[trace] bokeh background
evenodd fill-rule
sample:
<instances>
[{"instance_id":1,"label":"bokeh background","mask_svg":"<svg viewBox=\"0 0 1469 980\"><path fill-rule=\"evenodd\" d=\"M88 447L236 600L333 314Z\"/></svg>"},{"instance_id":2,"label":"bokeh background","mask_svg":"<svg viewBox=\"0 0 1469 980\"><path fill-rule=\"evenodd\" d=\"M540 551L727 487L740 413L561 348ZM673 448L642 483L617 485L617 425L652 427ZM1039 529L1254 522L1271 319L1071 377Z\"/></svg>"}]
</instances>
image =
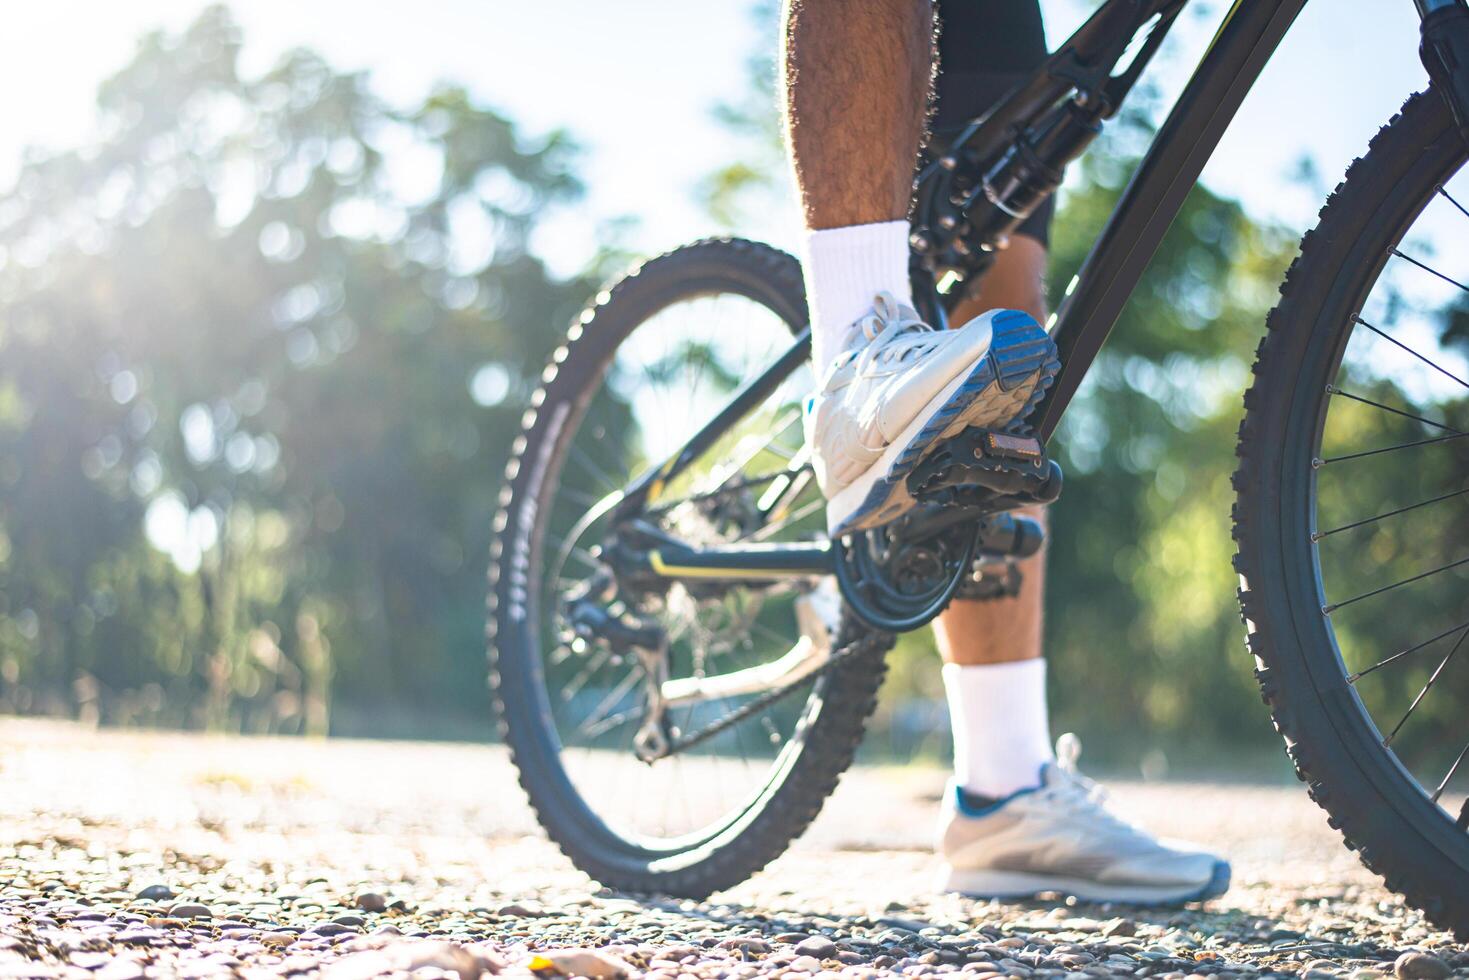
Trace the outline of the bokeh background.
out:
<instances>
[{"instance_id":1,"label":"bokeh background","mask_svg":"<svg viewBox=\"0 0 1469 980\"><path fill-rule=\"evenodd\" d=\"M503 462L542 365L582 303L631 260L707 234L736 232L790 247L798 235L771 104L777 11L768 3L476 3L436 0L379 11L337 1L207 6L188 0L34 5L0 37L0 672L0 712L67 716L101 724L249 732L491 739L483 642L486 563ZM1233 443L1250 356L1284 269L1327 190L1406 95L1424 84L1410 7L1367 0L1315 0L1283 47L1181 215L1069 416L1058 443L1068 489L1055 510L1047 630L1057 731L1076 729L1104 765L1156 777L1176 769L1282 774L1283 758L1255 690L1236 609L1228 525ZM1054 241L1053 286L1065 285L1222 13L1218 2L1191 6L1143 89L1065 186ZM947 752L944 711L932 643L925 632L903 638L868 752L893 759ZM1051 41L1061 41L1093 5L1075 0L1045 0Z\"/></svg>"}]
</instances>

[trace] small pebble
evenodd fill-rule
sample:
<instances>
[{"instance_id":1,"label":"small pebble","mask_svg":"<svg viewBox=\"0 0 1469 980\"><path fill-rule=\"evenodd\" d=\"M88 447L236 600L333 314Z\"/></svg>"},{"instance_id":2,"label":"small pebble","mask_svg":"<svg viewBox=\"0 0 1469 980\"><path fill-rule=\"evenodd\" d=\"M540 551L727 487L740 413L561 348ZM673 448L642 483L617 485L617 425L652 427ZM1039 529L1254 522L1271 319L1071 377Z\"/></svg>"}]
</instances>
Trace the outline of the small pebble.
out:
<instances>
[{"instance_id":1,"label":"small pebble","mask_svg":"<svg viewBox=\"0 0 1469 980\"><path fill-rule=\"evenodd\" d=\"M500 907L496 913L501 916L520 917L531 917L536 914L521 904L511 903Z\"/></svg>"},{"instance_id":2,"label":"small pebble","mask_svg":"<svg viewBox=\"0 0 1469 980\"><path fill-rule=\"evenodd\" d=\"M359 930L351 926L334 922L327 922L314 925L310 931L320 936L332 936L358 932Z\"/></svg>"},{"instance_id":3,"label":"small pebble","mask_svg":"<svg viewBox=\"0 0 1469 980\"><path fill-rule=\"evenodd\" d=\"M795 947L795 952L799 955L813 957L819 961L833 957L837 952L837 945L827 937L818 935L807 938L799 942Z\"/></svg>"},{"instance_id":4,"label":"small pebble","mask_svg":"<svg viewBox=\"0 0 1469 980\"><path fill-rule=\"evenodd\" d=\"M175 919L211 918L213 914L212 910L207 906L195 903L183 903L171 907L168 911L168 917Z\"/></svg>"},{"instance_id":5,"label":"small pebble","mask_svg":"<svg viewBox=\"0 0 1469 980\"><path fill-rule=\"evenodd\" d=\"M1402 980L1442 980L1451 974L1450 968L1444 961L1433 955L1425 952L1409 951L1399 956L1394 965L1394 973Z\"/></svg>"},{"instance_id":6,"label":"small pebble","mask_svg":"<svg viewBox=\"0 0 1469 980\"><path fill-rule=\"evenodd\" d=\"M533 956L527 966L532 972L572 977L585 977L589 980L620 980L632 972L628 964L620 959L604 951L588 949L566 949L542 952Z\"/></svg>"},{"instance_id":7,"label":"small pebble","mask_svg":"<svg viewBox=\"0 0 1469 980\"><path fill-rule=\"evenodd\" d=\"M387 900L383 895L373 892L365 892L356 896L354 903L358 909L371 913L380 913L387 910Z\"/></svg>"}]
</instances>

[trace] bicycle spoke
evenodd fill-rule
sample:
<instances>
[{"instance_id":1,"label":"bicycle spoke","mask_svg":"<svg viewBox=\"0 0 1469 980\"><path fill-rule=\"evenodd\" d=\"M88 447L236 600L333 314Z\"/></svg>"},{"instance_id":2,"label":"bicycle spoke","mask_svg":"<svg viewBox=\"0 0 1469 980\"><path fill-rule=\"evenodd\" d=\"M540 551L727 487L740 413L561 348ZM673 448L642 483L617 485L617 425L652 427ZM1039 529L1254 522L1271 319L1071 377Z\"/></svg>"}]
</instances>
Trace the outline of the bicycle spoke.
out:
<instances>
[{"instance_id":1,"label":"bicycle spoke","mask_svg":"<svg viewBox=\"0 0 1469 980\"><path fill-rule=\"evenodd\" d=\"M1466 744L1457 757L1450 769L1431 796L1431 800L1436 804L1457 771L1467 755L1469 755L1469 744Z\"/></svg>"},{"instance_id":2,"label":"bicycle spoke","mask_svg":"<svg viewBox=\"0 0 1469 980\"><path fill-rule=\"evenodd\" d=\"M800 418L799 412L792 412L781 419L777 419L770 423L771 429L770 434L765 439L747 447L742 446L746 440L742 439L736 449L743 449L741 456L733 463L724 479L712 486L698 490L698 494L709 495L719 493L736 482L736 477L762 453L768 451L775 451L775 455L782 456L785 463L795 454L785 455L784 451L776 451L775 443L792 422ZM772 479L781 474L777 473L760 479Z\"/></svg>"},{"instance_id":3,"label":"bicycle spoke","mask_svg":"<svg viewBox=\"0 0 1469 980\"><path fill-rule=\"evenodd\" d=\"M583 725L579 730L580 734L589 739L595 739L623 725L635 720L636 712L629 710L610 715L594 724Z\"/></svg>"},{"instance_id":4,"label":"bicycle spoke","mask_svg":"<svg viewBox=\"0 0 1469 980\"><path fill-rule=\"evenodd\" d=\"M610 649L604 648L588 659L581 669L573 678L564 685L558 693L563 703L569 703L581 690L585 685L607 662L613 654Z\"/></svg>"},{"instance_id":5,"label":"bicycle spoke","mask_svg":"<svg viewBox=\"0 0 1469 980\"><path fill-rule=\"evenodd\" d=\"M1450 372L1429 358L1383 331L1379 328L1358 316L1353 318L1354 322L1365 327L1371 331L1464 387L1469 388L1469 383Z\"/></svg>"},{"instance_id":6,"label":"bicycle spoke","mask_svg":"<svg viewBox=\"0 0 1469 980\"><path fill-rule=\"evenodd\" d=\"M1457 434L1463 434L1461 430L1456 429L1443 423L1437 422L1348 392L1328 384L1326 389L1329 394L1346 398L1445 431Z\"/></svg>"},{"instance_id":7,"label":"bicycle spoke","mask_svg":"<svg viewBox=\"0 0 1469 980\"><path fill-rule=\"evenodd\" d=\"M573 545L566 553L568 558L574 557L593 570L599 569L602 565L595 554L580 545ZM547 542L553 550L559 551L567 541L559 536L547 534L546 538ZM558 577L557 582L562 581L564 577Z\"/></svg>"},{"instance_id":8,"label":"bicycle spoke","mask_svg":"<svg viewBox=\"0 0 1469 980\"><path fill-rule=\"evenodd\" d=\"M778 522L758 529L740 540L743 541L747 539L756 542L764 542L793 524L798 522L825 506L826 502L824 498L818 497L794 510Z\"/></svg>"},{"instance_id":9,"label":"bicycle spoke","mask_svg":"<svg viewBox=\"0 0 1469 980\"><path fill-rule=\"evenodd\" d=\"M1313 460L1313 468L1319 468L1324 465L1374 456L1403 449L1419 447L1452 441L1466 437L1469 433L1457 431L1451 435L1419 440L1328 458Z\"/></svg>"},{"instance_id":10,"label":"bicycle spoke","mask_svg":"<svg viewBox=\"0 0 1469 980\"><path fill-rule=\"evenodd\" d=\"M1393 248L1391 254L1403 259L1417 267L1464 291L1469 293L1469 288L1456 280L1395 248Z\"/></svg>"},{"instance_id":11,"label":"bicycle spoke","mask_svg":"<svg viewBox=\"0 0 1469 980\"><path fill-rule=\"evenodd\" d=\"M641 679L639 668L630 669L623 680L613 687L579 728L581 733L589 736L593 728L606 719L608 713L612 711ZM597 733L598 735L610 728L601 728Z\"/></svg>"},{"instance_id":12,"label":"bicycle spoke","mask_svg":"<svg viewBox=\"0 0 1469 980\"><path fill-rule=\"evenodd\" d=\"M716 498L740 490L753 488L776 480L789 475L791 471L785 469L759 475L730 480L715 490L694 492L684 497L667 500L660 498L658 505L645 508L643 514L648 517L661 516L666 514L682 505Z\"/></svg>"},{"instance_id":13,"label":"bicycle spoke","mask_svg":"<svg viewBox=\"0 0 1469 980\"><path fill-rule=\"evenodd\" d=\"M609 492L616 492L619 488L617 481L602 467L596 463L586 451L574 443L570 446L571 458L578 462L596 479L602 483L603 488Z\"/></svg>"},{"instance_id":14,"label":"bicycle spoke","mask_svg":"<svg viewBox=\"0 0 1469 980\"><path fill-rule=\"evenodd\" d=\"M1469 217L1469 211L1444 189L1440 187L1437 192L1448 200L1456 208L1467 217Z\"/></svg>"},{"instance_id":15,"label":"bicycle spoke","mask_svg":"<svg viewBox=\"0 0 1469 980\"><path fill-rule=\"evenodd\" d=\"M746 725L736 725L732 730L735 735L736 746L740 756L742 766L747 770L750 768L751 763L749 750L747 742L748 735ZM730 708L729 703L729 698L724 698L719 701L721 713L727 712Z\"/></svg>"},{"instance_id":16,"label":"bicycle spoke","mask_svg":"<svg viewBox=\"0 0 1469 980\"><path fill-rule=\"evenodd\" d=\"M759 632L769 640L773 641L779 649L782 646L788 646L791 642L790 638L782 635L770 627L757 621L751 624L755 631Z\"/></svg>"},{"instance_id":17,"label":"bicycle spoke","mask_svg":"<svg viewBox=\"0 0 1469 980\"><path fill-rule=\"evenodd\" d=\"M1437 681L1463 644L1466 637L1469 633L1462 634L1453 647L1440 663L1399 722L1382 742L1384 748L1391 743L1411 715L1423 701L1432 687Z\"/></svg>"},{"instance_id":18,"label":"bicycle spoke","mask_svg":"<svg viewBox=\"0 0 1469 980\"><path fill-rule=\"evenodd\" d=\"M1370 591L1341 602L1327 605L1323 607L1323 613L1329 616L1335 611L1343 607L1367 598L1382 594L1408 584L1422 580L1431 576L1469 563L1469 556L1408 578Z\"/></svg>"},{"instance_id":19,"label":"bicycle spoke","mask_svg":"<svg viewBox=\"0 0 1469 980\"><path fill-rule=\"evenodd\" d=\"M1313 541L1318 541L1330 535L1368 525L1384 519L1439 502L1469 493L1469 486L1436 497L1389 511L1364 519L1343 525L1321 532L1312 532L1309 538Z\"/></svg>"},{"instance_id":20,"label":"bicycle spoke","mask_svg":"<svg viewBox=\"0 0 1469 980\"><path fill-rule=\"evenodd\" d=\"M558 495L563 496L579 506L589 508L599 503L605 498L563 485L558 488Z\"/></svg>"},{"instance_id":21,"label":"bicycle spoke","mask_svg":"<svg viewBox=\"0 0 1469 980\"><path fill-rule=\"evenodd\" d=\"M1469 628L1469 620L1415 645L1400 651L1369 667L1348 676L1347 680L1349 684L1355 684L1358 680L1399 659L1430 645L1438 640Z\"/></svg>"}]
</instances>

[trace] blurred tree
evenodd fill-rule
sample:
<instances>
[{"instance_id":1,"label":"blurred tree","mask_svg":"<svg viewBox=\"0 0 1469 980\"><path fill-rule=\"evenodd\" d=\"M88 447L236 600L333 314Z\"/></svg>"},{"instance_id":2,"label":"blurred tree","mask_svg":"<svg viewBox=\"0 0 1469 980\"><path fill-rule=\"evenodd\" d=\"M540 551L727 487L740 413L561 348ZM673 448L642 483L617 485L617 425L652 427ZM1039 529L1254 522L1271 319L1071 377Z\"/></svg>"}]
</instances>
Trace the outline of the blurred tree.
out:
<instances>
[{"instance_id":1,"label":"blurred tree","mask_svg":"<svg viewBox=\"0 0 1469 980\"><path fill-rule=\"evenodd\" d=\"M1254 685L1237 611L1229 522L1235 437L1250 357L1296 244L1286 232L1253 220L1238 203L1198 186L1191 192L1068 413L1056 444L1068 487L1054 510L1047 601L1048 654L1055 666L1058 725L1106 734L1117 755L1133 755L1154 741L1182 754L1215 746L1274 747L1274 736ZM1056 306L1154 132L1146 95L1114 121L1106 139L1074 169L1053 230L1051 300Z\"/></svg>"},{"instance_id":2,"label":"blurred tree","mask_svg":"<svg viewBox=\"0 0 1469 980\"><path fill-rule=\"evenodd\" d=\"M529 144L509 121L449 87L404 111L376 99L364 74L339 74L310 51L293 51L262 78L239 73L240 34L224 7L210 7L181 35L151 34L98 95L101 139L79 151L30 157L0 213L0 708L79 711L105 719L267 730L325 731L332 702L358 712L334 726L360 730L382 725L389 702L443 717L482 716L484 564L503 460L537 373L589 284L553 280L529 247L541 216L578 193L572 145L559 133Z\"/></svg>"}]
</instances>

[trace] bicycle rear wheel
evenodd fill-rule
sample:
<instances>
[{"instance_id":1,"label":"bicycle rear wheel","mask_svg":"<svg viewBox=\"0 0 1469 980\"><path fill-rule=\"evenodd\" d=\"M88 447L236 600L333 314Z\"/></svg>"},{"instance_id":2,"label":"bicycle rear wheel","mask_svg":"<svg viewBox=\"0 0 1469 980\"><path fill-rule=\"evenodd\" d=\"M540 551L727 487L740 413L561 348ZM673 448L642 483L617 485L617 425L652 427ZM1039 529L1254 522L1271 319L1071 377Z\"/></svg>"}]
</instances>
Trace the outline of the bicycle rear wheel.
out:
<instances>
[{"instance_id":1,"label":"bicycle rear wheel","mask_svg":"<svg viewBox=\"0 0 1469 980\"><path fill-rule=\"evenodd\" d=\"M1261 688L1302 780L1367 866L1439 924L1469 933L1469 641L1469 367L1469 265L1462 245L1469 236L1469 174L1463 171L1467 150L1443 100L1432 91L1412 97L1352 166L1301 245L1258 353L1239 438L1235 524L1241 604Z\"/></svg>"},{"instance_id":2,"label":"bicycle rear wheel","mask_svg":"<svg viewBox=\"0 0 1469 980\"><path fill-rule=\"evenodd\" d=\"M492 571L492 684L520 780L546 831L576 865L597 880L622 889L699 897L740 882L780 854L808 826L852 759L881 682L888 637L872 636L862 655L841 661L772 704L750 711L753 694L743 692L670 710L673 734L694 732L741 709L750 714L698 747L646 764L635 757L645 677L637 659L600 641L569 636L566 601L604 568L600 549L618 532L611 524L618 489L680 447L725 401L735 386L773 363L807 321L799 264L786 254L742 240L713 240L693 244L646 263L608 291L581 318L545 375L510 468ZM824 506L803 456L799 404L812 382L793 376L673 482L639 517L659 530L694 543L786 540L821 536ZM672 680L726 674L779 659L797 640L797 602L823 584L807 580L778 586L668 586L661 594L620 595L611 608L654 624L667 640ZM839 628L838 644L867 636L853 620Z\"/></svg>"}]
</instances>

